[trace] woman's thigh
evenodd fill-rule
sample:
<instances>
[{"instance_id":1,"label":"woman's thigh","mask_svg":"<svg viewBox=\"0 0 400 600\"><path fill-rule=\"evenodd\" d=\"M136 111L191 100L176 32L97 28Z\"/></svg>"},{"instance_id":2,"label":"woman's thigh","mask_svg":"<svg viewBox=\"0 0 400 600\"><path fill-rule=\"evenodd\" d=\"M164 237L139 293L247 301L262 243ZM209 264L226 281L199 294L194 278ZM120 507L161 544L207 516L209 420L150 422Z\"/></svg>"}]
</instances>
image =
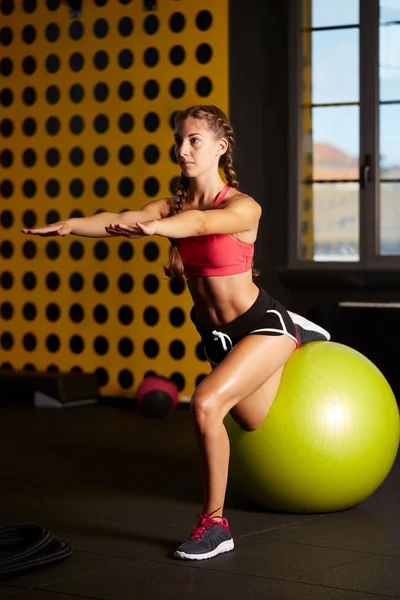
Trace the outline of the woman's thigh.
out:
<instances>
[{"instance_id":1,"label":"woman's thigh","mask_svg":"<svg viewBox=\"0 0 400 600\"><path fill-rule=\"evenodd\" d=\"M210 403L222 419L230 411L241 403L241 408L235 411L237 415L247 413L253 403L248 399L259 391L258 400L271 398L278 389L281 375L280 371L296 347L296 343L289 337L285 335L272 336L252 334L245 337L239 341L221 363L214 367L212 371L197 387L194 397L194 402L199 401Z\"/></svg>"},{"instance_id":2,"label":"woman's thigh","mask_svg":"<svg viewBox=\"0 0 400 600\"><path fill-rule=\"evenodd\" d=\"M230 411L231 416L242 429L246 431L253 431L259 427L267 417L279 389L284 368L283 365L255 392L238 402Z\"/></svg>"}]
</instances>

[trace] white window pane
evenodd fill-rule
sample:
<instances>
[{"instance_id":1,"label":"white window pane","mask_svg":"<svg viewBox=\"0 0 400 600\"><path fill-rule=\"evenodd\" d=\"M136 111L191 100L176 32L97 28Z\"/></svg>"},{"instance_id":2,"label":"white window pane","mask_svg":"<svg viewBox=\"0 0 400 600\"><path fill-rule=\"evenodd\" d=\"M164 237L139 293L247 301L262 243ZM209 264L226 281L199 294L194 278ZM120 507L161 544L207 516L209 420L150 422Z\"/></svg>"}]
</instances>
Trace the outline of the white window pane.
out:
<instances>
[{"instance_id":1,"label":"white window pane","mask_svg":"<svg viewBox=\"0 0 400 600\"><path fill-rule=\"evenodd\" d=\"M395 179L400 178L400 104L380 105L380 157L381 179Z\"/></svg>"},{"instance_id":2,"label":"white window pane","mask_svg":"<svg viewBox=\"0 0 400 600\"><path fill-rule=\"evenodd\" d=\"M384 22L399 20L400 4L400 0L380 0L379 13L380 23L386 23Z\"/></svg>"},{"instance_id":3,"label":"white window pane","mask_svg":"<svg viewBox=\"0 0 400 600\"><path fill-rule=\"evenodd\" d=\"M313 235L314 251L313 260L322 262L339 261L346 262L359 260L359 183L337 183L333 184L313 184Z\"/></svg>"},{"instance_id":4,"label":"white window pane","mask_svg":"<svg viewBox=\"0 0 400 600\"><path fill-rule=\"evenodd\" d=\"M393 183L387 182L381 183L380 196L380 255L400 255L400 183ZM398 169L397 177L400 177L400 169Z\"/></svg>"},{"instance_id":5,"label":"white window pane","mask_svg":"<svg viewBox=\"0 0 400 600\"><path fill-rule=\"evenodd\" d=\"M355 106L345 106L343 107L317 107L312 110L313 170L313 180L359 180L359 108Z\"/></svg>"},{"instance_id":6,"label":"white window pane","mask_svg":"<svg viewBox=\"0 0 400 600\"><path fill-rule=\"evenodd\" d=\"M396 100L400 101L400 11L400 0L398 1L398 11L391 11L394 13L393 17L381 24L379 30L379 65L380 87L380 101ZM392 24L392 19L397 21L398 24Z\"/></svg>"},{"instance_id":7,"label":"white window pane","mask_svg":"<svg viewBox=\"0 0 400 600\"><path fill-rule=\"evenodd\" d=\"M346 102L359 102L359 29L345 29L343 30L317 31L312 33L312 104Z\"/></svg>"},{"instance_id":8,"label":"white window pane","mask_svg":"<svg viewBox=\"0 0 400 600\"><path fill-rule=\"evenodd\" d=\"M312 0L312 27L320 27L357 24L359 23L359 0Z\"/></svg>"}]
</instances>

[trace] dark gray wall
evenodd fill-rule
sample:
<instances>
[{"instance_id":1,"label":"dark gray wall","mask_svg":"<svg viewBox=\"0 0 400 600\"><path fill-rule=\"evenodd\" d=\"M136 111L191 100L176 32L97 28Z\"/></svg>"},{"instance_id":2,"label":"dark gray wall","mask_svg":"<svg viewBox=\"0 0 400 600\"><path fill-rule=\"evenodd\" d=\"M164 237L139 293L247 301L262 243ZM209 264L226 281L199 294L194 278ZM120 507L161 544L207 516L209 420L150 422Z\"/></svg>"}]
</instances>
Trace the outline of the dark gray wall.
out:
<instances>
[{"instance_id":1,"label":"dark gray wall","mask_svg":"<svg viewBox=\"0 0 400 600\"><path fill-rule=\"evenodd\" d=\"M288 14L286 1L270 2L263 0L230 0L230 115L236 134L238 148L236 164L241 190L255 198L262 205L263 211L256 248L255 265L262 270L257 282L270 294L284 304L289 304L289 293L278 279L278 268L286 264L286 241L288 196L287 183L288 137L287 122L288 70Z\"/></svg>"}]
</instances>

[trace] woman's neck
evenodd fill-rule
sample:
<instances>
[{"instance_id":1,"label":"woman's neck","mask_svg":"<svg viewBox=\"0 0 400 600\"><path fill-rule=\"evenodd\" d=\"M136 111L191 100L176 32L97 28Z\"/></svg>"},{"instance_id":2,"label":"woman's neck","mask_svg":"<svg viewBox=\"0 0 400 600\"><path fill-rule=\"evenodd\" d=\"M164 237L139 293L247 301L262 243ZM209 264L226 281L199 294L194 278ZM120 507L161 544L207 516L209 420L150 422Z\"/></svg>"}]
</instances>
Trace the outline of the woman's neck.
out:
<instances>
[{"instance_id":1,"label":"woman's neck","mask_svg":"<svg viewBox=\"0 0 400 600\"><path fill-rule=\"evenodd\" d=\"M191 178L189 183L188 194L187 198L189 203L194 206L204 207L213 204L217 196L223 188L225 184L218 175L214 180L210 180L210 176L206 179L196 178Z\"/></svg>"}]
</instances>

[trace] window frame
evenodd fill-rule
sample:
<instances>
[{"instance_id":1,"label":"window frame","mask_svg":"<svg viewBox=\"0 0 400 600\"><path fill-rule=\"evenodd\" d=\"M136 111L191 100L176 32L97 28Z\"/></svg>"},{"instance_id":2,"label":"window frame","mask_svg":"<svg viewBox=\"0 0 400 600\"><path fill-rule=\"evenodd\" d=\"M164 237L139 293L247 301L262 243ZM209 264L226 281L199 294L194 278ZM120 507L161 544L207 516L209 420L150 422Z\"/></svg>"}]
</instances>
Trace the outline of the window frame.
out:
<instances>
[{"instance_id":1,"label":"window frame","mask_svg":"<svg viewBox=\"0 0 400 600\"><path fill-rule=\"evenodd\" d=\"M358 271L400 271L400 255L379 255L380 235L380 224L379 220L380 198L379 129L379 114L381 105L379 99L379 0L359 0L360 18L359 52L360 78L360 143L359 147L360 165L359 224L359 261L318 261L300 258L301 222L300 218L302 186L302 103L302 34L301 30L302 16L302 0L295 0L289 3L289 37L288 130L288 268L295 271L336 272L343 274Z\"/></svg>"}]
</instances>

